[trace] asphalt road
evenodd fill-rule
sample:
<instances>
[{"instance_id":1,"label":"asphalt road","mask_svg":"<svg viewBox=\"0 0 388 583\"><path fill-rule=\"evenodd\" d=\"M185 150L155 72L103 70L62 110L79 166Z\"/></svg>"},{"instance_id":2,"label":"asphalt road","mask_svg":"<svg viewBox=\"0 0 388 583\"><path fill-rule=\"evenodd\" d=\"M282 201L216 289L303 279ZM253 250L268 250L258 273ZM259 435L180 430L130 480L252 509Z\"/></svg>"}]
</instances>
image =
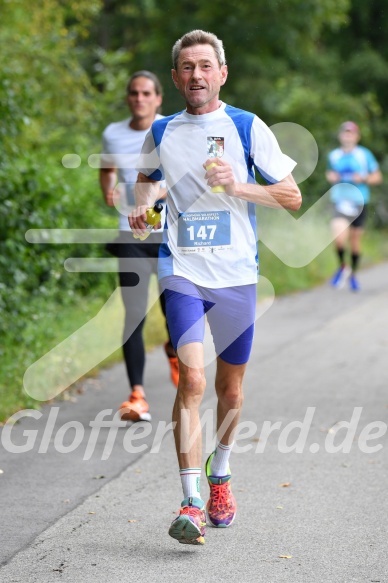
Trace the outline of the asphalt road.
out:
<instances>
[{"instance_id":1,"label":"asphalt road","mask_svg":"<svg viewBox=\"0 0 388 583\"><path fill-rule=\"evenodd\" d=\"M388 401L388 263L360 272L362 293L333 290L327 284L307 292L276 299L258 320L253 351L245 382L245 403L236 446L231 459L234 492L238 502L238 516L230 530L208 528L205 547L180 545L166 534L182 497L171 432L168 427L174 395L163 350L159 348L149 354L147 362L147 390L153 416L152 424L119 427L113 419L116 407L128 395L123 365L118 365L85 382L75 401L56 402L43 408L41 418L23 418L6 436L3 431L0 454L1 582L46 583L61 581L76 583L139 581L160 583L175 580L194 582L226 580L239 583L320 582L388 582L387 525L388 496L387 433ZM215 399L212 384L214 365L207 367L208 386L203 406L204 456L211 448ZM207 484L202 480L203 498L207 498ZM19 447L30 450L23 453L8 450Z\"/></svg>"}]
</instances>

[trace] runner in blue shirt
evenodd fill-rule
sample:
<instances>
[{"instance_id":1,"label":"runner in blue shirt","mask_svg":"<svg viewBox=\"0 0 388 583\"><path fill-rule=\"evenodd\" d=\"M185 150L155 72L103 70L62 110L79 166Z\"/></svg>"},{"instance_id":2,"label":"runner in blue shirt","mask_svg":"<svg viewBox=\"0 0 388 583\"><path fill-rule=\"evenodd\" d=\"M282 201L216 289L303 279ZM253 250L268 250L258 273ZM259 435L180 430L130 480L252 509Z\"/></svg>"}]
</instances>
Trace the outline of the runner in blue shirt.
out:
<instances>
[{"instance_id":1,"label":"runner in blue shirt","mask_svg":"<svg viewBox=\"0 0 388 583\"><path fill-rule=\"evenodd\" d=\"M333 185L331 192L334 214L332 221L332 229L335 240L335 246L340 265L331 281L332 286L341 289L349 275L349 286L352 291L358 291L360 287L355 275L359 263L361 251L361 241L367 214L367 208L370 198L370 186L381 184L382 178L378 163L371 151L364 147L358 145L360 138L359 128L353 121L347 121L341 125L338 136L340 147L330 151L328 158L328 168L326 175L328 182ZM350 240L350 268L346 265L345 250L348 240Z\"/></svg>"}]
</instances>

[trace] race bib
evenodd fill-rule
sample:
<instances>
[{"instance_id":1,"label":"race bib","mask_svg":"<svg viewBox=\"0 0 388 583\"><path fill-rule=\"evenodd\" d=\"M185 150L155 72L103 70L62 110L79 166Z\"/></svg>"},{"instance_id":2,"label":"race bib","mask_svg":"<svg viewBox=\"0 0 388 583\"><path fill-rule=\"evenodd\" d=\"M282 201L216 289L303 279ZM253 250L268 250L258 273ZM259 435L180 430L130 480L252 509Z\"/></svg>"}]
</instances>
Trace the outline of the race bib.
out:
<instances>
[{"instance_id":1,"label":"race bib","mask_svg":"<svg viewBox=\"0 0 388 583\"><path fill-rule=\"evenodd\" d=\"M359 215L360 213L360 207L356 203L349 200L341 200L343 201L338 201L335 206L337 211L342 214L349 217L355 217Z\"/></svg>"},{"instance_id":2,"label":"race bib","mask_svg":"<svg viewBox=\"0 0 388 583\"><path fill-rule=\"evenodd\" d=\"M231 248L231 230L230 211L201 211L199 212L190 212L180 213L178 217L178 251L182 253L209 252L217 252Z\"/></svg>"}]
</instances>

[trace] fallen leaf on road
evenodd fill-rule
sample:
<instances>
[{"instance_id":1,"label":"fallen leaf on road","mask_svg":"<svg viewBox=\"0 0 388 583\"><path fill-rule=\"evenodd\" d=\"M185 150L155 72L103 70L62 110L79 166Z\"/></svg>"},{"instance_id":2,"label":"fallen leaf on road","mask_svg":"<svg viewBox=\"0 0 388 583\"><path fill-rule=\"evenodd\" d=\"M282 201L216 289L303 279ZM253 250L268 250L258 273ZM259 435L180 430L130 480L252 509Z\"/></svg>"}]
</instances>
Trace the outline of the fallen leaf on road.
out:
<instances>
[{"instance_id":1,"label":"fallen leaf on road","mask_svg":"<svg viewBox=\"0 0 388 583\"><path fill-rule=\"evenodd\" d=\"M292 558L292 555L279 555L279 558L286 559L288 559Z\"/></svg>"},{"instance_id":2,"label":"fallen leaf on road","mask_svg":"<svg viewBox=\"0 0 388 583\"><path fill-rule=\"evenodd\" d=\"M93 515L97 513L95 511L91 511L87 513L89 514L93 514Z\"/></svg>"},{"instance_id":3,"label":"fallen leaf on road","mask_svg":"<svg viewBox=\"0 0 388 583\"><path fill-rule=\"evenodd\" d=\"M331 434L336 433L339 429L338 425L340 424L340 421L336 421L328 428L327 432Z\"/></svg>"},{"instance_id":4,"label":"fallen leaf on road","mask_svg":"<svg viewBox=\"0 0 388 583\"><path fill-rule=\"evenodd\" d=\"M279 484L279 487L287 487L291 486L291 482L286 482Z\"/></svg>"},{"instance_id":5,"label":"fallen leaf on road","mask_svg":"<svg viewBox=\"0 0 388 583\"><path fill-rule=\"evenodd\" d=\"M129 519L128 521L129 523L133 523L138 522L138 520L134 519Z\"/></svg>"},{"instance_id":6,"label":"fallen leaf on road","mask_svg":"<svg viewBox=\"0 0 388 583\"><path fill-rule=\"evenodd\" d=\"M283 509L283 506L276 506L276 509Z\"/></svg>"}]
</instances>

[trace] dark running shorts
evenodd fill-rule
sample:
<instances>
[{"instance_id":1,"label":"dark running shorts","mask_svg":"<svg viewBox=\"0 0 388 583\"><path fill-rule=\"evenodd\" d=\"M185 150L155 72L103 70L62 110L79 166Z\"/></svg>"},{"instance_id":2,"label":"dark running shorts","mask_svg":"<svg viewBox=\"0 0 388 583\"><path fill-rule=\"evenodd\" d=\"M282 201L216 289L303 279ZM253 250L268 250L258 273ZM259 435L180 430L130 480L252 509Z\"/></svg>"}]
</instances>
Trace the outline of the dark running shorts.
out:
<instances>
[{"instance_id":1,"label":"dark running shorts","mask_svg":"<svg viewBox=\"0 0 388 583\"><path fill-rule=\"evenodd\" d=\"M347 209L341 209L341 207L338 203L333 205L333 218L343 218L349 221L351 227L355 227L362 228L365 224L367 216L367 204L365 204L360 212L361 206L356 207L357 209L357 215L353 216L343 211Z\"/></svg>"}]
</instances>

